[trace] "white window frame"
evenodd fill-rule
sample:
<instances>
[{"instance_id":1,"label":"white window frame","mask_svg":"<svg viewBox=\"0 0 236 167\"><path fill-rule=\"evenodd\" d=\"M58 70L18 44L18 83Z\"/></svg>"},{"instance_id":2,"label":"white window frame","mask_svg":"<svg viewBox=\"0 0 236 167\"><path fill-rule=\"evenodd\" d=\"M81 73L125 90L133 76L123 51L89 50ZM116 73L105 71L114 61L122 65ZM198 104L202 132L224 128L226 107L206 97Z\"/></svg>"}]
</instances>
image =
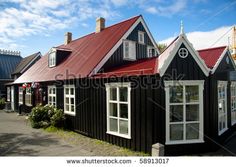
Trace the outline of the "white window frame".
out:
<instances>
[{"instance_id":1,"label":"white window frame","mask_svg":"<svg viewBox=\"0 0 236 167\"><path fill-rule=\"evenodd\" d=\"M129 83L107 83L106 85L105 83L106 89L106 94L107 112L107 132L105 133L117 136L128 139L131 139L131 84ZM128 121L128 133L127 135L119 133L120 126L119 125L119 120L123 120ZM120 118L120 109L119 104L127 104L128 106L128 118ZM118 99L120 98L119 89L117 88L123 88L121 87L126 87L128 92L127 93L127 102L122 102ZM118 131L116 132L110 130L110 118L114 118L117 119L118 129ZM116 103L117 105L117 117L110 116L110 110L109 112L110 106L109 108L110 103ZM117 99L116 101L112 100L110 100L110 88L116 88L117 90Z\"/></svg>"},{"instance_id":2,"label":"white window frame","mask_svg":"<svg viewBox=\"0 0 236 167\"><path fill-rule=\"evenodd\" d=\"M156 50L155 47L151 46L147 46L147 58L150 58L156 56L155 54ZM150 49L152 51L154 49L154 55L152 54L151 56L150 53Z\"/></svg>"},{"instance_id":3,"label":"white window frame","mask_svg":"<svg viewBox=\"0 0 236 167\"><path fill-rule=\"evenodd\" d=\"M218 81L217 88L217 93L218 101L217 105L218 115L218 135L220 135L224 133L226 130L227 132L228 127L227 122L228 124L227 119L228 119L227 110L227 86L228 82L226 81ZM224 98L220 99L219 96L219 86L223 86L224 88L225 94L225 98L223 99ZM219 113L220 109L219 111L219 105L221 101L224 101L225 103L225 112L223 113ZM220 121L222 117L225 117L224 124L225 122L225 128L221 129L220 128Z\"/></svg>"},{"instance_id":4,"label":"white window frame","mask_svg":"<svg viewBox=\"0 0 236 167\"><path fill-rule=\"evenodd\" d=\"M231 92L230 90L231 94L231 125L232 125L236 124L236 81L232 81L231 84Z\"/></svg>"},{"instance_id":5,"label":"white window frame","mask_svg":"<svg viewBox=\"0 0 236 167\"><path fill-rule=\"evenodd\" d=\"M53 106L57 107L57 98L56 93L57 95L57 90L55 85L50 85L52 86L48 86L48 102L49 105L53 105ZM49 100L50 98L49 97L51 97L51 101ZM55 97L55 101L53 100ZM54 91L55 93L56 94L53 93ZM51 94L50 92L51 89Z\"/></svg>"},{"instance_id":6,"label":"white window frame","mask_svg":"<svg viewBox=\"0 0 236 167\"><path fill-rule=\"evenodd\" d=\"M138 42L141 44L145 44L145 32L141 31L138 31ZM142 36L142 41L140 37L140 36Z\"/></svg>"},{"instance_id":7,"label":"white window frame","mask_svg":"<svg viewBox=\"0 0 236 167\"><path fill-rule=\"evenodd\" d=\"M76 114L76 105L75 101L76 103L75 98L75 85L64 85L64 113L70 115L75 116ZM71 111L71 106L72 106L71 102L71 98L73 98L74 102L74 112ZM66 110L66 98L69 98L69 110ZM69 90L69 94L66 94L66 89L68 88ZM71 88L73 88L73 94L71 94Z\"/></svg>"},{"instance_id":8,"label":"white window frame","mask_svg":"<svg viewBox=\"0 0 236 167\"><path fill-rule=\"evenodd\" d=\"M21 87L18 88L19 93L18 102L19 104L23 104L23 88ZM20 99L20 97L21 97L21 98Z\"/></svg>"},{"instance_id":9,"label":"white window frame","mask_svg":"<svg viewBox=\"0 0 236 167\"><path fill-rule=\"evenodd\" d=\"M55 67L56 65L56 58L57 50L53 48L52 48L48 56L48 63L49 67Z\"/></svg>"},{"instance_id":10,"label":"white window frame","mask_svg":"<svg viewBox=\"0 0 236 167\"><path fill-rule=\"evenodd\" d=\"M11 87L7 87L7 101L10 102L11 100Z\"/></svg>"},{"instance_id":11,"label":"white window frame","mask_svg":"<svg viewBox=\"0 0 236 167\"><path fill-rule=\"evenodd\" d=\"M25 99L25 104L28 106L32 106L32 92L31 88L26 88ZM29 100L30 103L28 103L26 96L28 96ZM27 89L30 89L30 92L27 91Z\"/></svg>"},{"instance_id":12,"label":"white window frame","mask_svg":"<svg viewBox=\"0 0 236 167\"><path fill-rule=\"evenodd\" d=\"M164 81L165 86L166 102L166 143L167 145L180 144L199 143L203 143L204 141L204 132L203 107L203 98L204 84L204 80L184 80L182 81ZM169 92L170 86L175 86L173 85L182 86L183 86L183 102L181 103L183 106L183 121L180 123L183 123L183 140L175 140L171 141L170 138L170 113L170 99ZM186 101L185 86L199 86L199 102L195 103L196 102L186 103ZM186 105L188 105L189 104L199 104L199 121L186 121ZM199 123L199 138L197 139L186 139L186 124L188 123ZM172 104L173 105L176 103Z\"/></svg>"},{"instance_id":13,"label":"white window frame","mask_svg":"<svg viewBox=\"0 0 236 167\"><path fill-rule=\"evenodd\" d=\"M136 43L135 41L125 40L123 42L123 59L125 60L129 60L133 61L131 60L136 60ZM128 46L128 51L127 53L126 46Z\"/></svg>"}]
</instances>

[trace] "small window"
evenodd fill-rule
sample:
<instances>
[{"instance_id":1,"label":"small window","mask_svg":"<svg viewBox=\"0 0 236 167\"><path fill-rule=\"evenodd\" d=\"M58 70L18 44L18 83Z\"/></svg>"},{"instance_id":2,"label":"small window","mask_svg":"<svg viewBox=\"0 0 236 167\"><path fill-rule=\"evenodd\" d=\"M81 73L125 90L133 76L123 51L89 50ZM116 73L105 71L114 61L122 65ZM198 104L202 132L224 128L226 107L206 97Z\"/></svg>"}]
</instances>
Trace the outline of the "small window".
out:
<instances>
[{"instance_id":1,"label":"small window","mask_svg":"<svg viewBox=\"0 0 236 167\"><path fill-rule=\"evenodd\" d=\"M25 104L28 106L32 106L32 96L31 87L27 87L26 89L25 100Z\"/></svg>"},{"instance_id":2,"label":"small window","mask_svg":"<svg viewBox=\"0 0 236 167\"><path fill-rule=\"evenodd\" d=\"M144 41L144 32L140 31L138 33L138 42L142 44L146 43Z\"/></svg>"},{"instance_id":3,"label":"small window","mask_svg":"<svg viewBox=\"0 0 236 167\"><path fill-rule=\"evenodd\" d=\"M123 56L124 60L136 60L136 43L133 41L127 41L127 40L123 42Z\"/></svg>"},{"instance_id":4,"label":"small window","mask_svg":"<svg viewBox=\"0 0 236 167\"><path fill-rule=\"evenodd\" d=\"M8 102L11 101L11 88L9 87L7 87L7 100Z\"/></svg>"},{"instance_id":5,"label":"small window","mask_svg":"<svg viewBox=\"0 0 236 167\"><path fill-rule=\"evenodd\" d=\"M48 60L49 66L49 67L53 67L56 66L56 50L54 49L53 48L49 54Z\"/></svg>"},{"instance_id":6,"label":"small window","mask_svg":"<svg viewBox=\"0 0 236 167\"><path fill-rule=\"evenodd\" d=\"M218 134L220 135L224 133L228 128L227 127L227 81L218 81Z\"/></svg>"},{"instance_id":7,"label":"small window","mask_svg":"<svg viewBox=\"0 0 236 167\"><path fill-rule=\"evenodd\" d=\"M131 107L130 94L131 90L130 85L129 83L121 83L123 84L117 83L109 83L111 84L106 84L107 102L107 133L109 134L131 139Z\"/></svg>"},{"instance_id":8,"label":"small window","mask_svg":"<svg viewBox=\"0 0 236 167\"><path fill-rule=\"evenodd\" d=\"M76 114L75 98L75 86L73 85L65 85L64 88L64 113L67 114L75 116Z\"/></svg>"},{"instance_id":9,"label":"small window","mask_svg":"<svg viewBox=\"0 0 236 167\"><path fill-rule=\"evenodd\" d=\"M154 47L150 46L148 46L147 49L147 57L150 58L156 56L156 49Z\"/></svg>"},{"instance_id":10,"label":"small window","mask_svg":"<svg viewBox=\"0 0 236 167\"><path fill-rule=\"evenodd\" d=\"M230 90L231 94L231 125L232 125L236 124L236 82L234 81L235 82L231 82L231 92Z\"/></svg>"},{"instance_id":11,"label":"small window","mask_svg":"<svg viewBox=\"0 0 236 167\"><path fill-rule=\"evenodd\" d=\"M23 104L23 88L21 87L19 87L19 99L18 97L19 104Z\"/></svg>"},{"instance_id":12,"label":"small window","mask_svg":"<svg viewBox=\"0 0 236 167\"><path fill-rule=\"evenodd\" d=\"M179 56L182 58L186 58L188 55L188 50L185 48L180 48L178 52Z\"/></svg>"},{"instance_id":13,"label":"small window","mask_svg":"<svg viewBox=\"0 0 236 167\"><path fill-rule=\"evenodd\" d=\"M51 105L55 106L56 108L56 86L48 86L48 104Z\"/></svg>"}]
</instances>

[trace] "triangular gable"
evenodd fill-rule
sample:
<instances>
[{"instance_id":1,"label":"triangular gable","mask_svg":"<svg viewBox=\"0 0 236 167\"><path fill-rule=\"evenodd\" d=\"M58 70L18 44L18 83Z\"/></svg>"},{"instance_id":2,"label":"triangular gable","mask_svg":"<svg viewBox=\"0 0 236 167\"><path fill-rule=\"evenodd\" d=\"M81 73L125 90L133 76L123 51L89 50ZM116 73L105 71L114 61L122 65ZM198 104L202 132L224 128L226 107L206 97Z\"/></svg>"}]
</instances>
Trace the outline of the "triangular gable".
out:
<instances>
[{"instance_id":1,"label":"triangular gable","mask_svg":"<svg viewBox=\"0 0 236 167\"><path fill-rule=\"evenodd\" d=\"M160 53L160 52L154 39L151 33L144 20L142 16L140 14L140 16L136 21L122 37L116 44L108 53L98 64L95 68L90 74L89 76L96 75L97 73L102 67L109 59L113 54L120 46L121 44L122 46L123 40L125 40L127 38L136 27L139 23L143 23L142 24L150 39L154 47L157 49L159 55Z\"/></svg>"},{"instance_id":2,"label":"triangular gable","mask_svg":"<svg viewBox=\"0 0 236 167\"><path fill-rule=\"evenodd\" d=\"M159 64L158 69L160 76L163 76L165 73L167 69L171 63L174 57L178 51L181 45L184 44L185 46L188 50L198 65L201 69L203 73L207 76L209 75L209 69L206 65L205 63L201 58L198 53L193 47L191 43L190 43L185 35L186 34L180 34L179 37L174 40L163 53L159 56L159 61L158 59Z\"/></svg>"}]
</instances>

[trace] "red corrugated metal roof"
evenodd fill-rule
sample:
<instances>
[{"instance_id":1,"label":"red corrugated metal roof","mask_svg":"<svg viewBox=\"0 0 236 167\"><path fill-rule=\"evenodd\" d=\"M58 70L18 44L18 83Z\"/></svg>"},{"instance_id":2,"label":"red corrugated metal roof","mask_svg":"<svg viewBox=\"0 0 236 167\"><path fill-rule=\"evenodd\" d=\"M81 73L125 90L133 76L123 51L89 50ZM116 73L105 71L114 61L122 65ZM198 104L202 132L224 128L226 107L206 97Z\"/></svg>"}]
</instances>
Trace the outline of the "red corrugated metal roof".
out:
<instances>
[{"instance_id":1,"label":"red corrugated metal roof","mask_svg":"<svg viewBox=\"0 0 236 167\"><path fill-rule=\"evenodd\" d=\"M216 64L221 55L224 51L226 48L226 46L223 46L219 47L211 48L200 50L198 50L199 54L201 57L205 62L208 67L212 69Z\"/></svg>"},{"instance_id":2,"label":"red corrugated metal roof","mask_svg":"<svg viewBox=\"0 0 236 167\"><path fill-rule=\"evenodd\" d=\"M67 45L61 45L56 48L71 50L71 54L61 63L58 66L51 68L48 67L48 54L45 55L20 77L13 83L37 82L69 79L87 77L91 73L96 66L113 47L121 38L136 21L141 16L137 16L106 28L99 33L92 33L83 37L73 41Z\"/></svg>"},{"instance_id":3,"label":"red corrugated metal roof","mask_svg":"<svg viewBox=\"0 0 236 167\"><path fill-rule=\"evenodd\" d=\"M129 63L129 64L113 69L105 73L100 73L94 76L95 78L106 77L104 78L110 77L114 77L131 76L149 75L155 74L157 73L158 59L157 57L153 57L155 58L144 59Z\"/></svg>"}]
</instances>

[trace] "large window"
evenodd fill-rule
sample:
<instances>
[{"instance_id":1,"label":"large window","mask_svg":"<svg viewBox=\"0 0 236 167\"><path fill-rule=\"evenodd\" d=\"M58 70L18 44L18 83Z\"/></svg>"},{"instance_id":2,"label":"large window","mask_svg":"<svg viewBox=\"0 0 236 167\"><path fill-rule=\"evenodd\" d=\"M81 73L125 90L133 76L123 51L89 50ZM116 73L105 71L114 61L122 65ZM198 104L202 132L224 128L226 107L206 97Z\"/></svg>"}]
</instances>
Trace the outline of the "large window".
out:
<instances>
[{"instance_id":1,"label":"large window","mask_svg":"<svg viewBox=\"0 0 236 167\"><path fill-rule=\"evenodd\" d=\"M8 102L11 101L11 87L7 87L7 100Z\"/></svg>"},{"instance_id":2,"label":"large window","mask_svg":"<svg viewBox=\"0 0 236 167\"><path fill-rule=\"evenodd\" d=\"M64 88L64 113L75 116L76 114L75 109L76 111L75 100L75 86L73 85L65 85Z\"/></svg>"},{"instance_id":3,"label":"large window","mask_svg":"<svg viewBox=\"0 0 236 167\"><path fill-rule=\"evenodd\" d=\"M56 86L48 86L48 104L51 105L55 106L56 108Z\"/></svg>"},{"instance_id":4,"label":"large window","mask_svg":"<svg viewBox=\"0 0 236 167\"><path fill-rule=\"evenodd\" d=\"M218 81L218 134L220 135L226 131L227 129L227 81Z\"/></svg>"},{"instance_id":5,"label":"large window","mask_svg":"<svg viewBox=\"0 0 236 167\"><path fill-rule=\"evenodd\" d=\"M235 81L231 83L231 123L233 126L236 122L236 82Z\"/></svg>"},{"instance_id":6,"label":"large window","mask_svg":"<svg viewBox=\"0 0 236 167\"><path fill-rule=\"evenodd\" d=\"M26 89L25 100L25 104L29 106L32 106L32 96L31 87L27 87Z\"/></svg>"},{"instance_id":7,"label":"large window","mask_svg":"<svg viewBox=\"0 0 236 167\"><path fill-rule=\"evenodd\" d=\"M126 40L123 42L123 58L126 60L136 60L136 43L134 41L130 41Z\"/></svg>"},{"instance_id":8,"label":"large window","mask_svg":"<svg viewBox=\"0 0 236 167\"><path fill-rule=\"evenodd\" d=\"M19 104L23 104L23 88L21 87L19 87L18 91L19 89L19 96L18 101L19 99Z\"/></svg>"},{"instance_id":9,"label":"large window","mask_svg":"<svg viewBox=\"0 0 236 167\"><path fill-rule=\"evenodd\" d=\"M165 81L166 99L166 144L194 143L203 142L203 89L204 81L199 81Z\"/></svg>"},{"instance_id":10,"label":"large window","mask_svg":"<svg viewBox=\"0 0 236 167\"><path fill-rule=\"evenodd\" d=\"M131 90L130 83L108 83L110 84L106 84L106 90L107 96L106 94L107 102L107 133L110 134L130 139L131 137L131 113L130 94Z\"/></svg>"}]
</instances>

